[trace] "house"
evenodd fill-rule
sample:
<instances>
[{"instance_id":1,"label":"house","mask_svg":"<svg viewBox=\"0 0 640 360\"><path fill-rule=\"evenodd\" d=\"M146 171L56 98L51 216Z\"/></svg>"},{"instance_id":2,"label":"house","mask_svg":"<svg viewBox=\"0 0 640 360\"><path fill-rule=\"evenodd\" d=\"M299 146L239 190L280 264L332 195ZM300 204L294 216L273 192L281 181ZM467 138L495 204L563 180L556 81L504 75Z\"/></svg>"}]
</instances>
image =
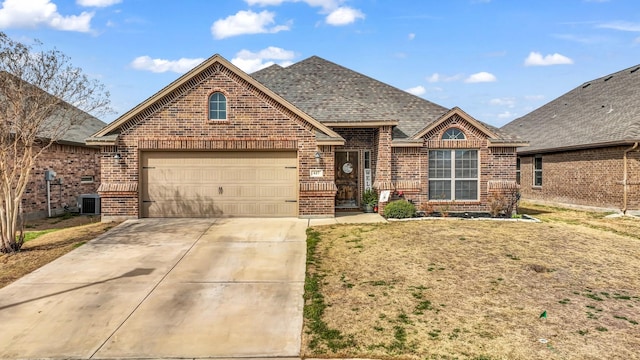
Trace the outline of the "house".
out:
<instances>
[{"instance_id":1,"label":"house","mask_svg":"<svg viewBox=\"0 0 640 360\"><path fill-rule=\"evenodd\" d=\"M565 94L524 116L506 125L501 129L530 140L530 147L518 149L518 170L522 196L527 199L579 205L619 209L623 211L640 209L640 97L640 64L630 68L586 82Z\"/></svg>"},{"instance_id":2,"label":"house","mask_svg":"<svg viewBox=\"0 0 640 360\"><path fill-rule=\"evenodd\" d=\"M100 181L100 147L89 146L85 143L85 139L107 125L93 116L71 105L64 102L43 90L5 71L0 71L1 88L0 92L19 88L23 96L50 106L61 106L59 111L54 112L40 128L40 139L34 144L35 152L41 151L41 143L49 144L50 135L55 134L56 141L43 151L34 163L21 203L24 219L28 220L58 215L68 211L78 211L78 196L84 194L92 194L96 195ZM8 121L16 109L4 102L0 107L4 121ZM27 107L21 111L36 111L32 108ZM20 97L4 96L6 102L8 98L16 99ZM92 211L99 212L99 203ZM49 181L45 180L45 175L49 175ZM13 164L9 160L9 169Z\"/></svg>"},{"instance_id":3,"label":"house","mask_svg":"<svg viewBox=\"0 0 640 360\"><path fill-rule=\"evenodd\" d=\"M107 124L87 114L87 118L82 124L72 127L66 135L50 147L37 159L30 176L30 180L23 196L22 203L25 219L33 219L59 215L67 211L79 211L77 206L78 196L85 194L96 194L100 181L100 148L93 146L87 146L84 141L89 136ZM45 174L49 170L56 174L49 183L45 179ZM49 189L49 202L47 202L47 185ZM100 212L98 207L90 213Z\"/></svg>"},{"instance_id":4,"label":"house","mask_svg":"<svg viewBox=\"0 0 640 360\"><path fill-rule=\"evenodd\" d=\"M420 204L447 205L453 211L487 211L488 197L511 190L515 185L516 147L527 145L522 141L475 119L458 108L448 109L338 65L314 56L285 68L275 65L248 75L220 56L214 55L96 133L86 143L102 148L102 182L98 191L102 200L103 220L141 217L250 216L332 217L338 211L358 210L363 189L385 190Z\"/></svg>"}]
</instances>

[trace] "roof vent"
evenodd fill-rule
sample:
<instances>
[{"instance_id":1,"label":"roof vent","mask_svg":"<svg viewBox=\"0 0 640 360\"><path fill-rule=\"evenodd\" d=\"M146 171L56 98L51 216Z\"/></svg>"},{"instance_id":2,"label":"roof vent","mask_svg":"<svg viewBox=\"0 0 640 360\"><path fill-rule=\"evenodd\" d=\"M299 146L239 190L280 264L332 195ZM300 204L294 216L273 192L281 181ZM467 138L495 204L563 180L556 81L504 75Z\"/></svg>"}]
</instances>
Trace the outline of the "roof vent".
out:
<instances>
[{"instance_id":1,"label":"roof vent","mask_svg":"<svg viewBox=\"0 0 640 360\"><path fill-rule=\"evenodd\" d=\"M609 80L614 76L612 75L608 76L608 77L604 79L605 82Z\"/></svg>"},{"instance_id":2,"label":"roof vent","mask_svg":"<svg viewBox=\"0 0 640 360\"><path fill-rule=\"evenodd\" d=\"M591 85L590 83L587 83L582 86L583 89Z\"/></svg>"},{"instance_id":3,"label":"roof vent","mask_svg":"<svg viewBox=\"0 0 640 360\"><path fill-rule=\"evenodd\" d=\"M634 68L634 69L629 72L632 73L633 73L640 69L640 67L638 67Z\"/></svg>"}]
</instances>

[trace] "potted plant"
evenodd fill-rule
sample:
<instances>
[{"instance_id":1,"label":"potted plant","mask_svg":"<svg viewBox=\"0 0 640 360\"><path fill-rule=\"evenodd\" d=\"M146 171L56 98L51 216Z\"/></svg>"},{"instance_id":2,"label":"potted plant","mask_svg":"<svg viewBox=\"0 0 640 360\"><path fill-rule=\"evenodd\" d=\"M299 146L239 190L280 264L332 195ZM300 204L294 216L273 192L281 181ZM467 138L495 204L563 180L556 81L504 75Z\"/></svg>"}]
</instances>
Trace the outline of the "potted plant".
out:
<instances>
[{"instance_id":1,"label":"potted plant","mask_svg":"<svg viewBox=\"0 0 640 360\"><path fill-rule=\"evenodd\" d=\"M378 201L378 197L376 192L372 189L369 189L364 191L362 198L362 205L366 213L372 213L373 211L374 206L376 206Z\"/></svg>"}]
</instances>

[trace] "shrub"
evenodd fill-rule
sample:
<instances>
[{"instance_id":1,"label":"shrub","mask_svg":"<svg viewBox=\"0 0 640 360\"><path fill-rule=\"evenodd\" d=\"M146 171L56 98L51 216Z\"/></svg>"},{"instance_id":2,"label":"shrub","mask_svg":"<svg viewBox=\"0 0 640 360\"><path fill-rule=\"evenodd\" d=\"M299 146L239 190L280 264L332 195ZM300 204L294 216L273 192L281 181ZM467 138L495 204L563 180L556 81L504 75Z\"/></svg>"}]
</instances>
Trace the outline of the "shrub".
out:
<instances>
[{"instance_id":1,"label":"shrub","mask_svg":"<svg viewBox=\"0 0 640 360\"><path fill-rule=\"evenodd\" d=\"M414 216L416 212L415 205L405 200L397 200L388 203L384 209L384 213L387 218L395 218L399 219L406 218L410 218Z\"/></svg>"}]
</instances>

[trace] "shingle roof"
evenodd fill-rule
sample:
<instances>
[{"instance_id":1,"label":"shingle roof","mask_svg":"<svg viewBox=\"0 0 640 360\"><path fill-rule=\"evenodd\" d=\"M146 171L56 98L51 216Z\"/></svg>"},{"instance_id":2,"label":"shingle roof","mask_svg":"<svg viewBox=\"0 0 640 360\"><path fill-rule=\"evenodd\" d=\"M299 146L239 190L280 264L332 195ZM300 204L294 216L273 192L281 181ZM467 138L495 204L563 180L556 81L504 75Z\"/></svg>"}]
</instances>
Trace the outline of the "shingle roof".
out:
<instances>
[{"instance_id":1,"label":"shingle roof","mask_svg":"<svg viewBox=\"0 0 640 360\"><path fill-rule=\"evenodd\" d=\"M319 121L331 123L351 123L375 121L398 121L394 133L394 138L408 138L436 120L450 109L446 108L354 71L318 57L314 56L284 68L274 65L250 75Z\"/></svg>"},{"instance_id":2,"label":"shingle roof","mask_svg":"<svg viewBox=\"0 0 640 360\"><path fill-rule=\"evenodd\" d=\"M583 148L640 141L640 64L632 67L585 83L528 114L505 125L501 129L517 135L530 141L530 147L522 150L527 153L542 151L557 150L565 148Z\"/></svg>"},{"instance_id":3,"label":"shingle roof","mask_svg":"<svg viewBox=\"0 0 640 360\"><path fill-rule=\"evenodd\" d=\"M67 131L62 135L58 141L64 143L71 143L75 145L85 146L85 139L89 137L94 133L103 128L107 124L91 115L63 101L68 107L68 110L60 111L63 115L69 111L74 112L74 121L78 124L71 125ZM46 120L50 122L66 121L66 125L70 123L68 118L57 119L57 117L64 116L55 114ZM24 83L28 84L28 83L5 71L0 71L0 77L10 76L15 79L18 79ZM33 87L43 94L50 97L54 96L39 88Z\"/></svg>"}]
</instances>

